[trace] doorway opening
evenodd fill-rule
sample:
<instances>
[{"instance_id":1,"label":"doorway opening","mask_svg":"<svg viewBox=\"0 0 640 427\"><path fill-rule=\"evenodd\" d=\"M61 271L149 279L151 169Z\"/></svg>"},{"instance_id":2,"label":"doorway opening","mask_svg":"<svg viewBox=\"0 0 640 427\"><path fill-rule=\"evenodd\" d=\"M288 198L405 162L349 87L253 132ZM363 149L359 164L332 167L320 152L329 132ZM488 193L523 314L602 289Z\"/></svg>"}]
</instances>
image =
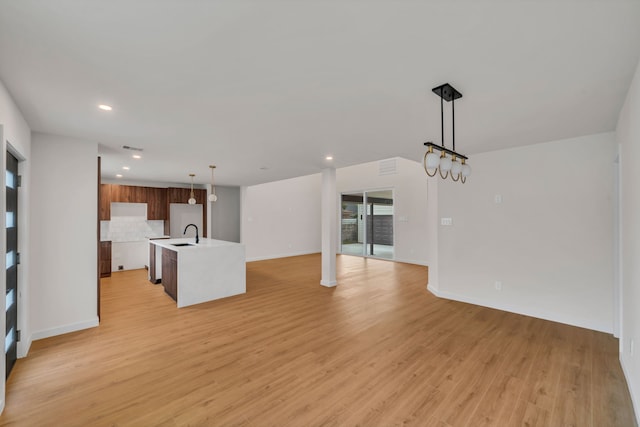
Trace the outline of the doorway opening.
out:
<instances>
[{"instance_id":1,"label":"doorway opening","mask_svg":"<svg viewBox=\"0 0 640 427\"><path fill-rule=\"evenodd\" d=\"M377 190L360 192L344 193L341 197L341 254L388 259L394 259L394 217L393 190Z\"/></svg>"}]
</instances>

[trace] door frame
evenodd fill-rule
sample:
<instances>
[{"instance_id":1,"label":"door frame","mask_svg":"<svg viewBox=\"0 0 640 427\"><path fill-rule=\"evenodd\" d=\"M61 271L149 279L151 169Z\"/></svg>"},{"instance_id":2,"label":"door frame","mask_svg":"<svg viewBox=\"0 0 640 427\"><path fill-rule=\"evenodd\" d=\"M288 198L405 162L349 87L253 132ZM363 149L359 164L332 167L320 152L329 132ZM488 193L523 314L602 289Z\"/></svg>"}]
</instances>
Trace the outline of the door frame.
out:
<instances>
[{"instance_id":1,"label":"door frame","mask_svg":"<svg viewBox=\"0 0 640 427\"><path fill-rule=\"evenodd\" d=\"M11 229L7 225L7 216L5 215L5 254L15 253L13 257L5 257L5 261L11 259L11 265L5 265L5 344L5 378L8 378L18 358L18 344L20 336L18 321L19 309L18 305L19 283L19 267L20 262L19 247L19 215L18 198L20 183L18 166L20 161L7 149L5 155L5 213L10 211L14 214ZM10 306L6 303L11 292L14 294ZM7 349L7 336L11 339L11 343ZM8 182L12 182L11 191L8 191ZM6 180L9 174L13 175L11 180ZM10 293L8 287L13 287Z\"/></svg>"},{"instance_id":2,"label":"door frame","mask_svg":"<svg viewBox=\"0 0 640 427\"><path fill-rule=\"evenodd\" d=\"M29 349L31 342L30 330L27 323L29 311L28 306L28 292L26 267L28 263L28 243L25 239L28 234L25 231L28 226L28 202L24 191L27 184L23 178L18 193L18 215L16 219L18 228L18 248L22 258L18 266L17 293L16 297L17 307L17 328L21 333L21 337L17 344L17 359L25 357ZM4 138L3 127L0 123L0 139L3 143L2 160L3 164L0 184L5 188L6 184L6 156L7 152L13 155L18 160L18 176L23 177L28 174L26 157L12 145L10 141ZM6 237L2 242L0 247L3 254L6 254ZM6 278L3 274L1 288L6 294ZM6 212L6 196L2 198L0 207ZM6 271L6 257L2 256L2 269ZM3 317L2 324L2 330L6 330L6 321ZM3 300L2 305L6 313L6 301Z\"/></svg>"}]
</instances>

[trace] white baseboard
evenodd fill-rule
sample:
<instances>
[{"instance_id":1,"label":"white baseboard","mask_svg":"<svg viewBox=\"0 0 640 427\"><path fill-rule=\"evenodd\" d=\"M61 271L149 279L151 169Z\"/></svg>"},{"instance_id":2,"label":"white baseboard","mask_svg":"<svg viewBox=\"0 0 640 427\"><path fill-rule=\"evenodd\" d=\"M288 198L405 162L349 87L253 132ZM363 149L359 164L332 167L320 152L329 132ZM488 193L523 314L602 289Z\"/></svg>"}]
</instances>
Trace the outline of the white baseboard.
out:
<instances>
[{"instance_id":1,"label":"white baseboard","mask_svg":"<svg viewBox=\"0 0 640 427\"><path fill-rule=\"evenodd\" d=\"M619 358L623 373L625 377L632 402L634 410L634 414L636 418L636 425L640 425L640 401L637 400L637 396L634 395L634 389L632 385L632 377L629 372L628 368L626 366L625 357L621 353Z\"/></svg>"},{"instance_id":2,"label":"white baseboard","mask_svg":"<svg viewBox=\"0 0 640 427\"><path fill-rule=\"evenodd\" d=\"M321 253L317 251L312 251L310 252L297 252L278 254L263 256L246 258L246 262L250 262L282 258L300 256ZM428 266L428 264L422 260L404 259L390 259L374 257L369 258L398 262L411 264L424 266ZM336 255L342 255L339 251ZM353 254L343 254L346 255L351 255ZM354 256L358 256L360 255L352 255Z\"/></svg>"},{"instance_id":3,"label":"white baseboard","mask_svg":"<svg viewBox=\"0 0 640 427\"><path fill-rule=\"evenodd\" d=\"M311 252L298 252L279 254L270 255L258 257L254 257L248 258L247 257L246 262L250 262L268 260L272 259L292 257L320 253L317 251L313 251Z\"/></svg>"},{"instance_id":4,"label":"white baseboard","mask_svg":"<svg viewBox=\"0 0 640 427\"><path fill-rule=\"evenodd\" d=\"M427 266L428 268L428 264L424 261L419 260L403 259L396 258L392 261L410 264L418 265L423 266Z\"/></svg>"},{"instance_id":5,"label":"white baseboard","mask_svg":"<svg viewBox=\"0 0 640 427\"><path fill-rule=\"evenodd\" d=\"M368 258L380 260L387 261L397 262L410 264L424 266L429 266L427 265L429 264L422 260L418 260L398 258L389 259L387 258L372 256L368 256ZM336 253L339 255L362 257L362 255L346 254L344 254L340 252Z\"/></svg>"},{"instance_id":6,"label":"white baseboard","mask_svg":"<svg viewBox=\"0 0 640 427\"><path fill-rule=\"evenodd\" d=\"M472 297L441 291L428 284L427 289L437 297L476 305L500 310L556 322L593 330L610 334L613 332L611 327L604 327L603 325L593 322L589 319L582 319L564 316L562 314L545 312L541 310L537 310L526 307L519 307L507 305Z\"/></svg>"},{"instance_id":7,"label":"white baseboard","mask_svg":"<svg viewBox=\"0 0 640 427\"><path fill-rule=\"evenodd\" d=\"M88 320L71 324L64 325L57 327L45 330L33 332L31 339L35 341L36 340L41 339L73 332L99 326L99 321L97 315L95 318Z\"/></svg>"},{"instance_id":8,"label":"white baseboard","mask_svg":"<svg viewBox=\"0 0 640 427\"><path fill-rule=\"evenodd\" d=\"M27 337L21 336L21 340L18 344L17 349L17 357L19 358L23 358L27 356L33 339L31 334Z\"/></svg>"}]
</instances>

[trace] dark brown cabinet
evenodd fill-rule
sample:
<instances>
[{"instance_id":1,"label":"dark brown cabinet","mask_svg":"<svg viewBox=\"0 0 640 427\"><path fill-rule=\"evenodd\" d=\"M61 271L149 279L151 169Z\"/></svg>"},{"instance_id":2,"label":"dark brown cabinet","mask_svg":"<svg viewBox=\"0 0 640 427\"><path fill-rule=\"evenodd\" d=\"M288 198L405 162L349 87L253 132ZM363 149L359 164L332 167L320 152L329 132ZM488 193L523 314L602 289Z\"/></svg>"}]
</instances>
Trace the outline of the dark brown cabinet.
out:
<instances>
[{"instance_id":1,"label":"dark brown cabinet","mask_svg":"<svg viewBox=\"0 0 640 427\"><path fill-rule=\"evenodd\" d=\"M167 189L163 188L145 187L145 197L147 205L147 215L149 220L164 220L168 219L167 210Z\"/></svg>"},{"instance_id":2,"label":"dark brown cabinet","mask_svg":"<svg viewBox=\"0 0 640 427\"><path fill-rule=\"evenodd\" d=\"M187 188L168 188L142 187L112 184L101 184L100 191L100 220L110 220L110 207L112 202L133 203L147 203L147 220L165 220L164 229L165 234L170 234L170 203L186 203L190 196L191 189ZM193 189L196 204L203 204L203 214L201 236L207 236L207 191L204 189Z\"/></svg>"},{"instance_id":3,"label":"dark brown cabinet","mask_svg":"<svg viewBox=\"0 0 640 427\"><path fill-rule=\"evenodd\" d=\"M168 216L167 211L168 207L167 198L167 188L144 187L110 184L101 184L100 191L100 220L110 220L110 208L112 202L131 203L147 203L147 219L152 220L167 220Z\"/></svg>"},{"instance_id":4,"label":"dark brown cabinet","mask_svg":"<svg viewBox=\"0 0 640 427\"><path fill-rule=\"evenodd\" d=\"M110 215L111 193L111 184L100 184L99 205L99 216L100 220L110 220Z\"/></svg>"},{"instance_id":5,"label":"dark brown cabinet","mask_svg":"<svg viewBox=\"0 0 640 427\"><path fill-rule=\"evenodd\" d=\"M190 197L191 190L188 188L175 188L171 187L167 189L167 203L186 203ZM194 195L197 204L205 204L207 199L206 190L202 189L193 189Z\"/></svg>"},{"instance_id":6,"label":"dark brown cabinet","mask_svg":"<svg viewBox=\"0 0 640 427\"><path fill-rule=\"evenodd\" d=\"M167 294L177 301L177 252L169 249L163 248L162 251L162 283Z\"/></svg>"},{"instance_id":7,"label":"dark brown cabinet","mask_svg":"<svg viewBox=\"0 0 640 427\"><path fill-rule=\"evenodd\" d=\"M113 184L111 192L112 197L111 200L112 202L135 203L146 203L146 201L143 192L140 190L145 187L141 187L122 185L117 185Z\"/></svg>"},{"instance_id":8,"label":"dark brown cabinet","mask_svg":"<svg viewBox=\"0 0 640 427\"><path fill-rule=\"evenodd\" d=\"M118 185L113 184L112 186L110 183L111 189L111 195L110 202L129 202L129 197L128 186Z\"/></svg>"},{"instance_id":9,"label":"dark brown cabinet","mask_svg":"<svg viewBox=\"0 0 640 427\"><path fill-rule=\"evenodd\" d=\"M111 241L101 241L100 244L100 277L111 277L111 269L112 257L111 253L112 251L111 245L112 247Z\"/></svg>"},{"instance_id":10,"label":"dark brown cabinet","mask_svg":"<svg viewBox=\"0 0 640 427\"><path fill-rule=\"evenodd\" d=\"M190 197L191 190L188 188L177 188L169 187L166 192L166 211L165 234L170 235L170 204L175 203L186 203ZM194 197L196 200L196 204L202 204L203 208L202 215L203 213L202 224L203 230L201 230L201 236L207 236L207 191L204 189L193 189Z\"/></svg>"}]
</instances>

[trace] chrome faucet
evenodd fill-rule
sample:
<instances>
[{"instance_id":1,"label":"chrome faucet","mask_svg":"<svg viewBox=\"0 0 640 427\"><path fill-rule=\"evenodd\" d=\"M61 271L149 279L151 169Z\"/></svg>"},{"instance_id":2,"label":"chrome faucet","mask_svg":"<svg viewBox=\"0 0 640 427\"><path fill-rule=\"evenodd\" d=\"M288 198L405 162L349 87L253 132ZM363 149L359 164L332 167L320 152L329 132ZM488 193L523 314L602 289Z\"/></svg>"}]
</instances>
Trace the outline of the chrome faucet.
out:
<instances>
[{"instance_id":1,"label":"chrome faucet","mask_svg":"<svg viewBox=\"0 0 640 427\"><path fill-rule=\"evenodd\" d=\"M187 230L190 226L192 226L194 227L196 231L195 242L197 245L199 242L198 229L197 225L193 224L188 224L185 228L183 235L185 235Z\"/></svg>"}]
</instances>

